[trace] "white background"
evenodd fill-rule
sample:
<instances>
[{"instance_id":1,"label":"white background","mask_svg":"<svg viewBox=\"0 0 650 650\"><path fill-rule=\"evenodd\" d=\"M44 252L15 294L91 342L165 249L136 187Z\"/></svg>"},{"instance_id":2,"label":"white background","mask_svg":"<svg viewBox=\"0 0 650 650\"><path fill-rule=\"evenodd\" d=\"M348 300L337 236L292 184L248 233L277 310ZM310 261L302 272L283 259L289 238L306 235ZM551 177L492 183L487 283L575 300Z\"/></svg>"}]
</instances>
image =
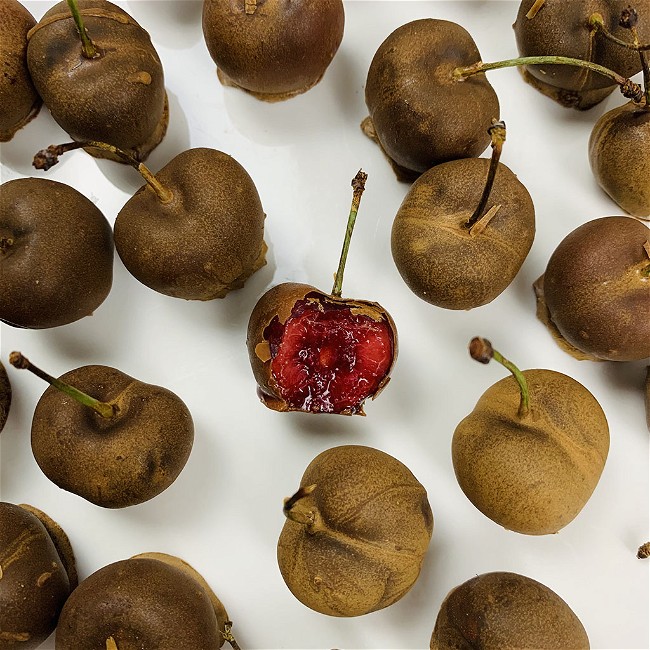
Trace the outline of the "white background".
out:
<instances>
[{"instance_id":1,"label":"white background","mask_svg":"<svg viewBox=\"0 0 650 650\"><path fill-rule=\"evenodd\" d=\"M536 205L538 233L532 249L515 282L490 305L467 312L445 311L422 302L403 285L390 254L390 225L408 186L397 182L381 152L358 128L365 115L364 86L369 63L377 47L391 31L413 18L436 17L457 21L471 31L486 62L516 55L512 28L518 3L482 0L471 2L347 2L345 40L322 82L306 94L279 104L261 103L245 93L219 85L202 37L199 1L119 1L150 33L164 65L171 110L169 133L147 162L154 172L186 147L209 146L228 152L242 163L256 182L267 216L268 263L241 290L218 302L190 303L159 295L136 282L116 258L113 291L92 318L48 331L21 331L2 325L2 360L15 348L55 376L89 363L108 364L147 382L165 385L186 400L197 426L194 448L185 470L167 491L146 504L117 511L103 510L55 487L40 471L31 454L29 434L33 409L45 386L33 376L10 369L14 400L9 422L1 437L1 499L35 504L59 522L71 538L82 577L111 562L150 550L178 554L202 573L228 608L241 648L426 648L440 604L448 590L479 573L498 570L516 571L541 581L564 598L582 620L594 648L648 648L648 564L636 559L636 548L648 539L648 439L641 396L646 363L581 363L563 354L536 318L532 282L541 274L552 251L566 234L589 219L621 213L593 181L586 156L590 128L601 113L625 101L618 93L587 114L563 109L525 85L515 69L489 72L509 131L502 159L528 188ZM522 368L544 367L566 372L587 386L602 404L610 423L611 451L599 485L578 518L555 536L529 537L504 530L477 511L458 488L451 465L450 442L455 427L486 388L506 374L498 365L482 366L470 360L465 348L473 335L482 335ZM338 619L314 613L295 599L284 584L276 565L276 541L283 524L282 499L296 491L303 471L315 455L332 446L351 443L371 445L390 453L406 464L427 489L436 524L420 578L410 593L392 607L360 618ZM391 383L376 401L366 405L367 418L274 413L258 402L245 346L245 328L256 299L270 286L288 280L312 283L328 291L337 263L350 201L350 180L361 166L369 173L345 276L344 296L378 301L393 314L400 335L400 352ZM110 221L141 183L135 170L77 152L68 155L46 177L67 182L92 199ZM45 111L1 150L2 180L41 174L30 167L31 156L41 147L68 139ZM28 2L37 19L54 3Z\"/></svg>"}]
</instances>

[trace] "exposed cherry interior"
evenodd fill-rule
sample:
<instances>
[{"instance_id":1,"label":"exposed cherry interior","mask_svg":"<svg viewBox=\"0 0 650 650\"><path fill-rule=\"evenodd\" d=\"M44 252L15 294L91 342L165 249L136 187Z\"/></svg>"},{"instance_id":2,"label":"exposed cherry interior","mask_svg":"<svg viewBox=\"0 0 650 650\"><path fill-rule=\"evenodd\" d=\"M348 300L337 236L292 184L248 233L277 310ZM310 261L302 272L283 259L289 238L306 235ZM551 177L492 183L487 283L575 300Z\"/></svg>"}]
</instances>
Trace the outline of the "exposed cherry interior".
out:
<instances>
[{"instance_id":1,"label":"exposed cherry interior","mask_svg":"<svg viewBox=\"0 0 650 650\"><path fill-rule=\"evenodd\" d=\"M375 394L391 365L393 354L392 332L386 320L377 321L366 315L353 313L349 307L329 302L304 299L297 302L285 323L281 324L277 318L267 327L264 336L269 341L271 352L271 371L282 397L292 408L304 411L338 413L359 411L364 400Z\"/></svg>"}]
</instances>

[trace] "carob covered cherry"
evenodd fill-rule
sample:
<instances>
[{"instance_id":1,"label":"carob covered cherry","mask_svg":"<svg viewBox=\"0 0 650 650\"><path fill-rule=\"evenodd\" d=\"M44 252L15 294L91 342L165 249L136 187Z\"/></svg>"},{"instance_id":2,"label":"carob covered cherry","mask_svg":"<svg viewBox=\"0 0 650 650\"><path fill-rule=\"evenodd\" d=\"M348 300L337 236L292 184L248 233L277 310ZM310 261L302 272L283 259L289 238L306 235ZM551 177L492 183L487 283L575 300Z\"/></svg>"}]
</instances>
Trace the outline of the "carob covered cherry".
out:
<instances>
[{"instance_id":1,"label":"carob covered cherry","mask_svg":"<svg viewBox=\"0 0 650 650\"><path fill-rule=\"evenodd\" d=\"M193 148L179 153L155 175L146 166L127 153L109 144L91 141L53 145L37 153L33 163L36 168L47 170L58 162L58 157L66 152L88 146L118 155L138 170L146 182L126 203L116 217L114 227L115 247L122 261L131 274L146 286L163 294L188 300L210 300L224 297L231 291L242 287L250 276L265 264L267 247L263 239L265 215L257 189L250 175L234 158L223 152L208 148Z\"/></svg>"},{"instance_id":2,"label":"carob covered cherry","mask_svg":"<svg viewBox=\"0 0 650 650\"><path fill-rule=\"evenodd\" d=\"M239 87L260 99L268 101L284 100L306 91L319 82L337 51L343 37L344 25L344 9L342 0L204 0L202 24L206 44L212 58L217 65L219 77L222 83Z\"/></svg>"},{"instance_id":3,"label":"carob covered cherry","mask_svg":"<svg viewBox=\"0 0 650 650\"><path fill-rule=\"evenodd\" d=\"M538 301L538 317L544 322L563 349L578 358L597 360L628 361L650 357L650 230L641 222L631 217L615 216L592 220L575 229L562 240L550 258L545 272L536 282L534 286Z\"/></svg>"},{"instance_id":4,"label":"carob covered cherry","mask_svg":"<svg viewBox=\"0 0 650 650\"><path fill-rule=\"evenodd\" d=\"M643 71L644 87L644 97L642 102L632 102L607 112L598 121L592 131L589 142L589 158L592 170L598 183L620 207L633 216L650 219L650 125L650 61L648 55L650 44L641 44L637 25L640 18L633 8L629 7L622 12L619 25L631 33L621 46L637 51ZM616 38L605 29L604 23L598 23L601 27L601 32L609 38ZM645 16L646 22L650 16Z\"/></svg>"},{"instance_id":5,"label":"carob covered cherry","mask_svg":"<svg viewBox=\"0 0 650 650\"><path fill-rule=\"evenodd\" d=\"M606 32L621 40L627 39L625 28L619 24L621 14L630 4L629 0L594 0L586 1L547 0L522 0L514 26L520 56L557 55L581 59L601 65L616 71L624 77L633 76L641 70L638 54L631 49L618 44L606 36ZM612 82L600 74L570 66L527 65L523 70L523 77L539 91L565 106L584 110L590 108L608 96L616 87ZM650 41L650 0L635 0L634 5L644 20L639 25L640 38L645 42Z\"/></svg>"},{"instance_id":6,"label":"carob covered cherry","mask_svg":"<svg viewBox=\"0 0 650 650\"><path fill-rule=\"evenodd\" d=\"M0 650L31 650L40 646L55 629L60 612L70 593L78 585L74 554L66 534L57 524L44 513L34 507L0 502Z\"/></svg>"},{"instance_id":7,"label":"carob covered cherry","mask_svg":"<svg viewBox=\"0 0 650 650\"><path fill-rule=\"evenodd\" d=\"M179 558L161 553L147 553L107 565L86 578L70 596L61 614L56 636L56 650L138 650L142 649L179 650L218 650L227 639L234 650L240 650L231 632L232 624L223 605L201 575L189 565Z\"/></svg>"},{"instance_id":8,"label":"carob covered cherry","mask_svg":"<svg viewBox=\"0 0 650 650\"><path fill-rule=\"evenodd\" d=\"M597 400L581 383L561 373L543 369L521 371L492 348L489 341L477 337L470 342L470 355L477 361L487 363L493 359L504 365L514 376L500 380L483 393L472 412L461 421L454 432L452 443L452 457L455 474L461 488L470 501L485 515L506 529L525 534L540 535L556 533L575 518L590 498L601 476L609 450L609 432L607 420Z\"/></svg>"},{"instance_id":9,"label":"carob covered cherry","mask_svg":"<svg viewBox=\"0 0 650 650\"><path fill-rule=\"evenodd\" d=\"M507 572L494 572L476 576L455 588L449 593L441 605L430 642L430 650L511 649L588 650L590 646L586 632L581 622L565 601L548 587L526 576Z\"/></svg>"},{"instance_id":10,"label":"carob covered cherry","mask_svg":"<svg viewBox=\"0 0 650 650\"><path fill-rule=\"evenodd\" d=\"M400 274L410 289L420 298L431 304L450 309L471 309L488 303L498 296L514 279L531 248L535 232L535 212L529 193L509 168L499 162L502 145L505 140L505 123L496 121L490 128L493 149L492 160L469 158L442 163L427 171L415 181L399 208L392 227L391 244L393 259Z\"/></svg>"},{"instance_id":11,"label":"carob covered cherry","mask_svg":"<svg viewBox=\"0 0 650 650\"><path fill-rule=\"evenodd\" d=\"M96 140L110 143L128 152L139 160L144 160L163 138L169 118L162 65L148 33L124 10L106 0L77 0L69 0L53 6L30 32L27 59L34 84L57 123L76 141ZM99 149L89 149L89 153L122 162L121 158Z\"/></svg>"},{"instance_id":12,"label":"carob covered cherry","mask_svg":"<svg viewBox=\"0 0 650 650\"><path fill-rule=\"evenodd\" d=\"M589 143L589 160L593 174L601 188L622 208L631 215L650 220L650 104L646 99L646 105L640 106L631 102L607 112L596 123L591 133Z\"/></svg>"},{"instance_id":13,"label":"carob covered cherry","mask_svg":"<svg viewBox=\"0 0 650 650\"><path fill-rule=\"evenodd\" d=\"M73 322L91 314L106 298L112 286L114 249L112 231L109 223L102 213L90 200L68 185L50 180L31 178L10 180L0 186L0 275L3 279L0 294L0 321L17 327L37 329L55 327Z\"/></svg>"},{"instance_id":14,"label":"carob covered cherry","mask_svg":"<svg viewBox=\"0 0 650 650\"><path fill-rule=\"evenodd\" d=\"M389 35L374 55L368 72L365 95L369 116L361 125L364 132L377 141L392 163L398 177L411 180L440 162L480 155L490 142L487 131L492 119L499 117L499 103L495 92L483 74L458 84L451 74L456 67L476 64L481 58L473 39L465 29L453 22L434 19L422 19L405 24Z\"/></svg>"},{"instance_id":15,"label":"carob covered cherry","mask_svg":"<svg viewBox=\"0 0 650 650\"><path fill-rule=\"evenodd\" d=\"M388 381L397 354L397 333L391 317L378 303L340 298L343 272L353 226L366 177L362 171L353 180L354 196L339 268L332 293L327 294L307 284L285 283L271 288L258 301L249 320L247 342L252 369L258 384L258 392L263 403L270 408L279 411L301 411L317 413L363 414L363 402L369 397L374 398Z\"/></svg>"},{"instance_id":16,"label":"carob covered cherry","mask_svg":"<svg viewBox=\"0 0 650 650\"><path fill-rule=\"evenodd\" d=\"M278 541L277 556L281 573L288 587L301 602L315 611L333 616L358 616L387 607L403 597L417 580L433 529L433 517L425 489L405 465L390 455L371 447L351 445L332 448L320 454L309 464L300 482L300 489L290 498L285 500L284 513L287 518Z\"/></svg>"},{"instance_id":17,"label":"carob covered cherry","mask_svg":"<svg viewBox=\"0 0 650 650\"><path fill-rule=\"evenodd\" d=\"M191 414L182 400L168 389L139 381L111 367L94 365L73 369L57 379L42 371L17 351L10 354L10 363L15 367L28 370L51 385L37 402L32 422L31 439L34 456L39 466L48 478L61 488L78 495L99 506L110 508L120 508L141 503L156 496L172 484L185 466L193 445L194 429Z\"/></svg>"},{"instance_id":18,"label":"carob covered cherry","mask_svg":"<svg viewBox=\"0 0 650 650\"><path fill-rule=\"evenodd\" d=\"M35 117L39 112L42 102L33 85L27 66L26 56L28 31L37 23L32 15L16 0L0 0L0 63L1 67L0 82L0 142L10 141L15 133Z\"/></svg>"}]
</instances>

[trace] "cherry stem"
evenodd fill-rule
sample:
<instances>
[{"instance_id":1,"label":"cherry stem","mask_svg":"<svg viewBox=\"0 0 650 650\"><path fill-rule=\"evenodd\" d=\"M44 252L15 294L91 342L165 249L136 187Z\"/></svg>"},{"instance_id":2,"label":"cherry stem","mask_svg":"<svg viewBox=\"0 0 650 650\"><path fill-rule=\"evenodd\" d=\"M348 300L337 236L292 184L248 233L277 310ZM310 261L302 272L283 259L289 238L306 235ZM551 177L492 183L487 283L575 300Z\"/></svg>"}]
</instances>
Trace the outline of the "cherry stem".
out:
<instances>
[{"instance_id":1,"label":"cherry stem","mask_svg":"<svg viewBox=\"0 0 650 650\"><path fill-rule=\"evenodd\" d=\"M91 397L85 393L46 373L39 368L35 366L25 357L19 352L12 352L9 357L9 361L11 365L18 369L25 369L42 379L55 388L68 395L83 405L92 409L99 415L104 418L113 418L118 409L116 405L103 402Z\"/></svg>"},{"instance_id":2,"label":"cherry stem","mask_svg":"<svg viewBox=\"0 0 650 650\"><path fill-rule=\"evenodd\" d=\"M285 499L283 507L283 514L289 519L303 525L311 526L314 522L314 517L312 512L297 512L293 509L299 501L308 496L315 490L316 486L315 484L305 487L301 486L298 490L292 497Z\"/></svg>"},{"instance_id":3,"label":"cherry stem","mask_svg":"<svg viewBox=\"0 0 650 650\"><path fill-rule=\"evenodd\" d=\"M650 50L650 44L641 44L636 27L638 20L638 15L635 9L629 8L621 12L621 17L618 24L625 29L629 29L633 37L633 41L626 41L615 36L609 31L605 24L603 17L600 13L594 13L589 19L589 24L599 33L604 37L614 43L624 48L638 51L643 72L643 80L646 108L650 108L650 65L645 55L645 51Z\"/></svg>"},{"instance_id":4,"label":"cherry stem","mask_svg":"<svg viewBox=\"0 0 650 650\"><path fill-rule=\"evenodd\" d=\"M96 58L99 54L86 29L78 7L77 0L66 0L76 25L82 44L82 53L85 58L90 59Z\"/></svg>"},{"instance_id":5,"label":"cherry stem","mask_svg":"<svg viewBox=\"0 0 650 650\"><path fill-rule=\"evenodd\" d=\"M483 216L494 182L499 163L503 145L506 139L506 127L505 122L501 121L493 120L492 125L488 128L488 132L491 137L492 155L488 174L485 186L479 203L471 217L463 226L469 230Z\"/></svg>"},{"instance_id":6,"label":"cherry stem","mask_svg":"<svg viewBox=\"0 0 650 650\"><path fill-rule=\"evenodd\" d=\"M58 157L70 151L85 147L89 147L98 148L109 152L122 158L138 171L150 187L156 194L161 203L167 203L172 200L173 194L170 190L163 186L150 170L141 162L135 159L132 155L112 145L96 141L84 141L82 142L75 141L58 145L51 145L46 148L41 150L35 155L32 163L35 168L47 171L59 162Z\"/></svg>"},{"instance_id":7,"label":"cherry stem","mask_svg":"<svg viewBox=\"0 0 650 650\"><path fill-rule=\"evenodd\" d=\"M233 650L241 650L241 649L231 631L233 625L231 621L226 621L224 625L224 629L221 633L222 637L229 643Z\"/></svg>"},{"instance_id":8,"label":"cherry stem","mask_svg":"<svg viewBox=\"0 0 650 650\"><path fill-rule=\"evenodd\" d=\"M535 0L534 4L531 7L527 13L526 16L527 19L533 19L537 14L545 3L547 0Z\"/></svg>"},{"instance_id":9,"label":"cherry stem","mask_svg":"<svg viewBox=\"0 0 650 650\"><path fill-rule=\"evenodd\" d=\"M636 83L601 65L580 59L569 57L550 55L548 56L529 56L489 63L478 62L470 66L455 68L451 76L457 81L461 81L470 76L490 70L510 67L532 65L571 65L584 68L612 79L620 88L623 95L638 104L644 97L643 89Z\"/></svg>"},{"instance_id":10,"label":"cherry stem","mask_svg":"<svg viewBox=\"0 0 650 650\"><path fill-rule=\"evenodd\" d=\"M650 44L646 44L642 45L638 42L632 42L626 41L615 36L609 31L605 25L603 17L600 13L593 13L589 19L589 25L600 33L604 37L616 44L627 49L639 51L650 50Z\"/></svg>"},{"instance_id":11,"label":"cherry stem","mask_svg":"<svg viewBox=\"0 0 650 650\"><path fill-rule=\"evenodd\" d=\"M482 363L487 364L492 358L510 371L515 378L520 388L520 402L518 414L521 419L527 416L530 410L529 403L529 391L527 382L522 372L511 362L505 358L496 350L492 346L489 340L479 337L475 337L470 341L469 348L470 355L473 359Z\"/></svg>"},{"instance_id":12,"label":"cherry stem","mask_svg":"<svg viewBox=\"0 0 650 650\"><path fill-rule=\"evenodd\" d=\"M365 188L365 183L367 179L367 174L360 169L352 181L351 185L353 189L353 196L342 250L331 295L337 297L341 297L344 271L345 267L352 235L361 198Z\"/></svg>"}]
</instances>

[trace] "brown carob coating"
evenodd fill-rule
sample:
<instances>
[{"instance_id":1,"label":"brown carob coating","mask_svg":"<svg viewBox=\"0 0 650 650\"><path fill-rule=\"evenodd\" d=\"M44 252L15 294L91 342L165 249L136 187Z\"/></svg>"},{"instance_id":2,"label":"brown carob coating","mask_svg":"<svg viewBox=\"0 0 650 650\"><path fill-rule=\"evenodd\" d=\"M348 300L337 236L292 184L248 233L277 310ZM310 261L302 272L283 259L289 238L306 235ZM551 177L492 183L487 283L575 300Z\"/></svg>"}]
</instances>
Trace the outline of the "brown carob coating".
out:
<instances>
[{"instance_id":1,"label":"brown carob coating","mask_svg":"<svg viewBox=\"0 0 650 650\"><path fill-rule=\"evenodd\" d=\"M43 102L34 88L26 63L27 33L37 23L32 15L16 0L0 0L0 142L10 141L15 133L37 115Z\"/></svg>"},{"instance_id":2,"label":"brown carob coating","mask_svg":"<svg viewBox=\"0 0 650 650\"><path fill-rule=\"evenodd\" d=\"M370 120L362 125L366 131L370 129L389 158L406 174L419 174L442 162L480 155L491 141L487 131L492 119L499 119L499 103L495 93L484 74L478 74L461 81L453 80L452 73L456 67L474 65L481 57L472 38L464 28L452 22L434 19L422 19L405 24L393 32L381 45L374 56L368 73L365 94Z\"/></svg>"},{"instance_id":3,"label":"brown carob coating","mask_svg":"<svg viewBox=\"0 0 650 650\"><path fill-rule=\"evenodd\" d=\"M5 425L7 420L11 403L12 394L10 381L5 368L0 360L0 433Z\"/></svg>"},{"instance_id":4,"label":"brown carob coating","mask_svg":"<svg viewBox=\"0 0 650 650\"><path fill-rule=\"evenodd\" d=\"M591 393L577 381L563 374L549 370L527 370L523 372L530 392L530 411L527 416L519 417L520 389L514 377L504 378L492 386L481 396L474 409L456 428L452 442L452 457L455 474L462 490L474 505L489 518L507 529L526 534L538 535L555 533L574 519L589 499L600 478L609 450L609 431L607 421L600 405Z\"/></svg>"},{"instance_id":5,"label":"brown carob coating","mask_svg":"<svg viewBox=\"0 0 650 650\"><path fill-rule=\"evenodd\" d=\"M514 27L518 49L521 56L558 55L587 60L604 66L626 77L630 77L642 70L638 53L610 41L590 27L589 20L593 13L600 13L608 30L620 39L629 42L633 41L630 31L619 26L620 13L631 5L629 0L586 0L566 2L566 0L546 0L533 18L525 17L536 0L522 0ZM559 65L536 65L523 68L524 78L541 92L565 106L583 110L588 109L605 99L617 86L607 77L578 67ZM640 17L637 29L642 43L650 42L650 0L638 0L633 3Z\"/></svg>"},{"instance_id":6,"label":"brown carob coating","mask_svg":"<svg viewBox=\"0 0 650 650\"><path fill-rule=\"evenodd\" d=\"M420 298L432 304L449 309L469 309L483 305L493 300L511 283L529 252L535 233L535 215L533 203L526 189L507 166L499 164L484 216L471 228L464 227L479 203L490 164L488 159L464 159L441 164L429 170L417 179L406 196L395 218L392 229L392 255L399 272L410 289ZM490 216L490 209L497 211Z\"/></svg>"},{"instance_id":7,"label":"brown carob coating","mask_svg":"<svg viewBox=\"0 0 650 650\"><path fill-rule=\"evenodd\" d=\"M118 409L112 418L104 418L53 387L47 389L37 404L32 423L32 448L36 461L48 478L61 488L78 495L99 506L110 508L119 508L144 502L159 494L173 483L185 465L192 447L194 430L191 415L180 398L167 389L138 381L116 369L104 366L84 366L64 374L60 379L98 400L115 404Z\"/></svg>"},{"instance_id":8,"label":"brown carob coating","mask_svg":"<svg viewBox=\"0 0 650 650\"><path fill-rule=\"evenodd\" d=\"M162 561L157 553L115 562L98 570L81 583L68 600L61 614L56 637L56 650L105 650L113 648L120 650L162 649L187 650L215 650L223 645L223 640L210 592L192 576L190 566L186 569L166 560Z\"/></svg>"},{"instance_id":9,"label":"brown carob coating","mask_svg":"<svg viewBox=\"0 0 650 650\"><path fill-rule=\"evenodd\" d=\"M471 650L479 648L487 650L519 650L523 649L570 650L589 649L589 640L581 622L565 601L549 588L529 577L507 572L493 572L474 577L451 591L442 603L430 642L430 650Z\"/></svg>"},{"instance_id":10,"label":"brown carob coating","mask_svg":"<svg viewBox=\"0 0 650 650\"><path fill-rule=\"evenodd\" d=\"M628 217L605 217L587 222L570 233L557 247L550 259L542 279L541 291L548 315L562 337L573 347L592 358L619 361L642 359L650 356L650 254L644 247L650 239L650 230L638 220Z\"/></svg>"},{"instance_id":11,"label":"brown carob coating","mask_svg":"<svg viewBox=\"0 0 650 650\"><path fill-rule=\"evenodd\" d=\"M111 288L114 251L112 231L108 222L98 208L88 199L68 185L45 179L28 178L9 181L0 186L0 270L2 278L2 290L0 294L0 321L19 327L36 329L60 326L90 315L106 298Z\"/></svg>"},{"instance_id":12,"label":"brown carob coating","mask_svg":"<svg viewBox=\"0 0 650 650\"><path fill-rule=\"evenodd\" d=\"M0 502L0 650L30 650L39 647L54 630L61 610L72 589L76 586L76 572L73 555L65 533L48 517L34 508ZM60 547L65 549L66 553L59 552Z\"/></svg>"},{"instance_id":13,"label":"brown carob coating","mask_svg":"<svg viewBox=\"0 0 650 650\"><path fill-rule=\"evenodd\" d=\"M240 87L260 99L271 101L284 100L306 91L318 83L338 50L344 32L344 8L341 0L203 0L203 31L207 47L218 68L219 76L223 83Z\"/></svg>"},{"instance_id":14,"label":"brown carob coating","mask_svg":"<svg viewBox=\"0 0 650 650\"><path fill-rule=\"evenodd\" d=\"M633 216L650 219L650 108L641 107L630 102L606 113L599 119L592 131L589 142L589 158L592 170L599 185L620 207Z\"/></svg>"},{"instance_id":15,"label":"brown carob coating","mask_svg":"<svg viewBox=\"0 0 650 650\"><path fill-rule=\"evenodd\" d=\"M312 286L299 283L283 283L268 290L257 302L250 316L247 333L247 346L252 370L258 385L258 396L269 409L280 411L332 412L345 415L364 415L363 404L366 398L374 399L388 383L398 352L397 330L388 312L376 302L338 298L324 293ZM285 336L287 325L300 319L309 310L318 315L337 312L341 319L331 326L342 334L327 336L327 328L319 328L319 334L313 331L319 326L310 319L289 337ZM280 353L290 358L283 382L274 372L274 363ZM292 393L302 397L296 401L291 398Z\"/></svg>"},{"instance_id":16,"label":"brown carob coating","mask_svg":"<svg viewBox=\"0 0 650 650\"><path fill-rule=\"evenodd\" d=\"M265 264L266 246L263 239L265 215L255 184L243 167L227 154L209 148L195 148L179 154L155 176L173 194L172 199L164 204L148 185L143 186L125 205L116 218L114 231L116 249L127 269L143 284L165 295L192 300L209 300L223 297L230 291L241 287L250 275Z\"/></svg>"},{"instance_id":17,"label":"brown carob coating","mask_svg":"<svg viewBox=\"0 0 650 650\"><path fill-rule=\"evenodd\" d=\"M162 65L147 32L122 9L105 0L79 0L79 7L87 30L100 55L90 60L83 56L81 42L67 2L60 2L49 10L31 33L27 54L29 69L35 85L55 120L76 141L94 140L108 143L130 153L139 160L143 160L162 139L166 130L168 117ZM98 150L89 150L94 155L106 157L105 153Z\"/></svg>"},{"instance_id":18,"label":"brown carob coating","mask_svg":"<svg viewBox=\"0 0 650 650\"><path fill-rule=\"evenodd\" d=\"M290 507L278 544L278 560L281 573L288 587L303 604L321 613L336 616L359 616L388 606L400 599L412 586L418 577L433 529L433 517L425 489L402 463L386 453L365 446L341 446L323 452L311 462L301 480L300 486L307 493Z\"/></svg>"}]
</instances>

